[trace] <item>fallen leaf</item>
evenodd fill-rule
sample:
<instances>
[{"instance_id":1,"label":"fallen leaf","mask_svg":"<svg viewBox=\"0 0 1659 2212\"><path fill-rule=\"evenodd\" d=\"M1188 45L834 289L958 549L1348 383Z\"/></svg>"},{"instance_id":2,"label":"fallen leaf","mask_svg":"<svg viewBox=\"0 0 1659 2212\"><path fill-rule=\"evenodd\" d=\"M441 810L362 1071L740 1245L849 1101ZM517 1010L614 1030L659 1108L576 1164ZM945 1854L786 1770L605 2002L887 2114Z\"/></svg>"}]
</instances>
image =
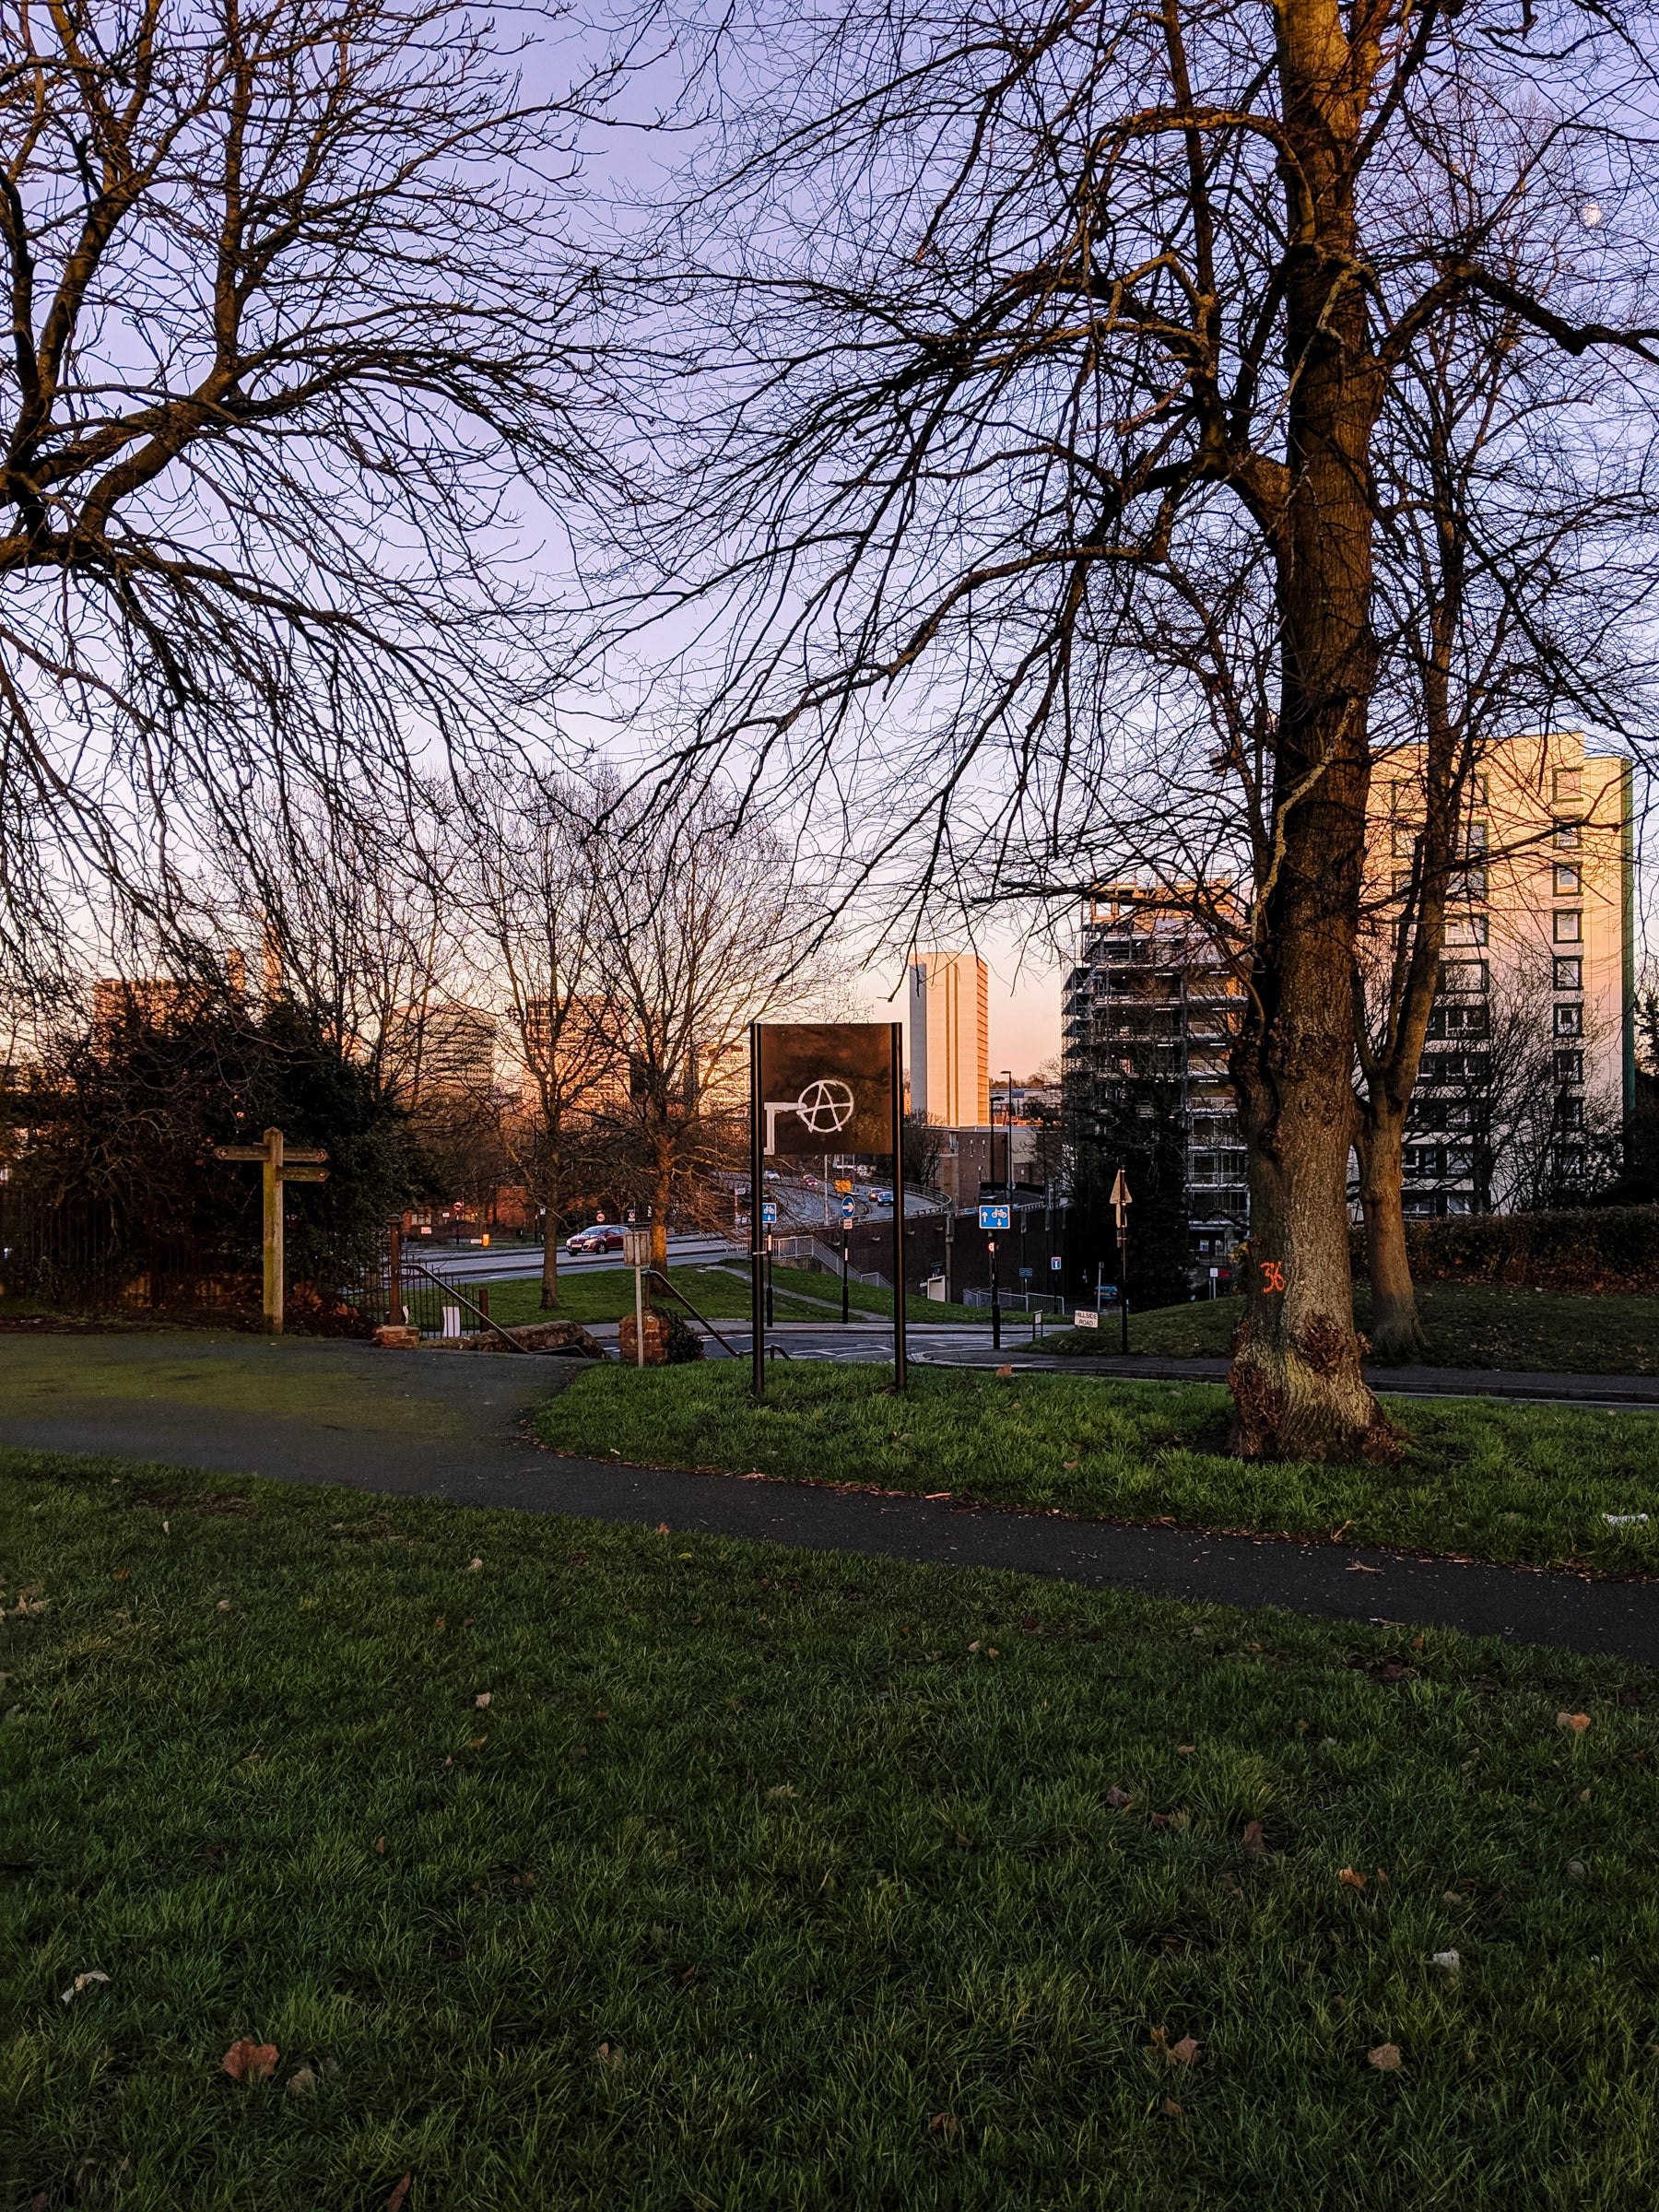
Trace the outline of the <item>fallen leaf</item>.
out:
<instances>
[{"instance_id":1,"label":"fallen leaf","mask_svg":"<svg viewBox=\"0 0 1659 2212\"><path fill-rule=\"evenodd\" d=\"M601 2065L613 2070L619 2068L624 2064L623 2053L618 2046L615 2046L607 2041L600 2043L596 2054L597 2061Z\"/></svg>"},{"instance_id":2,"label":"fallen leaf","mask_svg":"<svg viewBox=\"0 0 1659 2212\"><path fill-rule=\"evenodd\" d=\"M217 1609L222 1611L228 1611L231 1609L230 1601L227 1598L221 1598L218 1603Z\"/></svg>"},{"instance_id":3,"label":"fallen leaf","mask_svg":"<svg viewBox=\"0 0 1659 2212\"><path fill-rule=\"evenodd\" d=\"M1167 2097L1163 2100L1162 2112L1167 2116L1181 2116L1183 2109L1180 2103L1171 2098Z\"/></svg>"},{"instance_id":4,"label":"fallen leaf","mask_svg":"<svg viewBox=\"0 0 1659 2212\"><path fill-rule=\"evenodd\" d=\"M785 1783L770 1787L767 1794L770 1798L784 1798L793 1799L798 1794L793 1784Z\"/></svg>"},{"instance_id":5,"label":"fallen leaf","mask_svg":"<svg viewBox=\"0 0 1659 2212\"><path fill-rule=\"evenodd\" d=\"M668 1524L665 1523L657 1524L655 1533L666 1535L671 1533Z\"/></svg>"},{"instance_id":6,"label":"fallen leaf","mask_svg":"<svg viewBox=\"0 0 1659 2212\"><path fill-rule=\"evenodd\" d=\"M1251 1856L1261 1857L1266 1855L1266 1848L1263 1825L1259 1820L1252 1820L1246 1824L1242 1836L1243 1848Z\"/></svg>"},{"instance_id":7,"label":"fallen leaf","mask_svg":"<svg viewBox=\"0 0 1659 2212\"><path fill-rule=\"evenodd\" d=\"M1573 1713L1563 1712L1557 1714L1557 1726L1571 1730L1574 1734L1583 1734L1590 1725L1590 1716L1583 1712Z\"/></svg>"},{"instance_id":8,"label":"fallen leaf","mask_svg":"<svg viewBox=\"0 0 1659 2212\"><path fill-rule=\"evenodd\" d=\"M483 1562L481 1557L474 1557L469 1563L468 1571L474 1571L481 1570Z\"/></svg>"},{"instance_id":9,"label":"fallen leaf","mask_svg":"<svg viewBox=\"0 0 1659 2212\"><path fill-rule=\"evenodd\" d=\"M942 2135L947 2139L955 2137L959 2131L959 2122L953 2113L947 2112L934 2115L929 2124L930 2133Z\"/></svg>"},{"instance_id":10,"label":"fallen leaf","mask_svg":"<svg viewBox=\"0 0 1659 2212\"><path fill-rule=\"evenodd\" d=\"M1384 2042L1370 2050L1367 2054L1369 2064L1376 2070L1389 2072L1402 2070L1403 2057L1399 2047L1392 2042Z\"/></svg>"},{"instance_id":11,"label":"fallen leaf","mask_svg":"<svg viewBox=\"0 0 1659 2212\"><path fill-rule=\"evenodd\" d=\"M88 1986L93 1984L107 1984L111 1978L108 1973L98 1970L91 1970L76 1975L71 1985L61 1993L61 2001L66 2006Z\"/></svg>"},{"instance_id":12,"label":"fallen leaf","mask_svg":"<svg viewBox=\"0 0 1659 2212\"><path fill-rule=\"evenodd\" d=\"M412 2172L406 2172L394 2185L387 2200L385 2212L401 2212L412 2183Z\"/></svg>"},{"instance_id":13,"label":"fallen leaf","mask_svg":"<svg viewBox=\"0 0 1659 2212\"><path fill-rule=\"evenodd\" d=\"M133 1571L129 1568L113 1571L112 1579L118 1582L131 1579Z\"/></svg>"},{"instance_id":14,"label":"fallen leaf","mask_svg":"<svg viewBox=\"0 0 1659 2212\"><path fill-rule=\"evenodd\" d=\"M1168 2047L1165 2053L1168 2063L1184 2066L1192 2066L1196 2061L1200 2053L1200 2046L1195 2039L1187 2034L1174 2044Z\"/></svg>"},{"instance_id":15,"label":"fallen leaf","mask_svg":"<svg viewBox=\"0 0 1659 2212\"><path fill-rule=\"evenodd\" d=\"M475 1705L477 1709L485 1710L490 1706L492 1693L486 1691L478 1693L475 1696Z\"/></svg>"},{"instance_id":16,"label":"fallen leaf","mask_svg":"<svg viewBox=\"0 0 1659 2212\"><path fill-rule=\"evenodd\" d=\"M1076 1460L1063 1461L1063 1471L1070 1472L1076 1470L1080 1463Z\"/></svg>"},{"instance_id":17,"label":"fallen leaf","mask_svg":"<svg viewBox=\"0 0 1659 2212\"><path fill-rule=\"evenodd\" d=\"M308 2096L314 2090L318 2078L311 2066L301 2065L287 2083L287 2094L297 2098Z\"/></svg>"},{"instance_id":18,"label":"fallen leaf","mask_svg":"<svg viewBox=\"0 0 1659 2212\"><path fill-rule=\"evenodd\" d=\"M376 1854L384 1855L386 1841L385 1837L382 1833L377 1838L374 1847Z\"/></svg>"},{"instance_id":19,"label":"fallen leaf","mask_svg":"<svg viewBox=\"0 0 1659 2212\"><path fill-rule=\"evenodd\" d=\"M1195 1747L1189 1745L1181 1745L1177 1747L1178 1754L1183 1756L1190 1756L1194 1754Z\"/></svg>"},{"instance_id":20,"label":"fallen leaf","mask_svg":"<svg viewBox=\"0 0 1659 2212\"><path fill-rule=\"evenodd\" d=\"M259 2081L266 2079L274 2073L279 2055L277 2048L273 2044L253 2042L251 2039L243 2038L237 2041L226 2053L221 2063L224 2071L237 2081Z\"/></svg>"},{"instance_id":21,"label":"fallen leaf","mask_svg":"<svg viewBox=\"0 0 1659 2212\"><path fill-rule=\"evenodd\" d=\"M1105 1794L1107 1804L1115 1809L1122 1809L1130 1806L1133 1802L1131 1795L1114 1783L1109 1787Z\"/></svg>"},{"instance_id":22,"label":"fallen leaf","mask_svg":"<svg viewBox=\"0 0 1659 2212\"><path fill-rule=\"evenodd\" d=\"M446 1629L446 1621L443 1616L435 1617L433 1627L436 1632L443 1632Z\"/></svg>"},{"instance_id":23,"label":"fallen leaf","mask_svg":"<svg viewBox=\"0 0 1659 2212\"><path fill-rule=\"evenodd\" d=\"M1458 1971L1461 1965L1460 1953L1455 1949L1449 1949L1432 1954L1430 1962L1436 1967L1451 1972Z\"/></svg>"},{"instance_id":24,"label":"fallen leaf","mask_svg":"<svg viewBox=\"0 0 1659 2212\"><path fill-rule=\"evenodd\" d=\"M1352 1572L1362 1572L1370 1574L1382 1574L1383 1570L1359 1562L1355 1562L1349 1565L1347 1571Z\"/></svg>"},{"instance_id":25,"label":"fallen leaf","mask_svg":"<svg viewBox=\"0 0 1659 2212\"><path fill-rule=\"evenodd\" d=\"M596 1710L593 1715L594 1721L602 1723L608 1722L611 1717L607 1710Z\"/></svg>"},{"instance_id":26,"label":"fallen leaf","mask_svg":"<svg viewBox=\"0 0 1659 2212\"><path fill-rule=\"evenodd\" d=\"M1005 1379L1011 1378L1014 1371L1011 1365L1002 1365L996 1371L997 1379Z\"/></svg>"},{"instance_id":27,"label":"fallen leaf","mask_svg":"<svg viewBox=\"0 0 1659 2212\"><path fill-rule=\"evenodd\" d=\"M1366 1886L1366 1877L1351 1867L1346 1867L1340 1871L1339 1879L1342 1886L1356 1890L1362 1890Z\"/></svg>"},{"instance_id":28,"label":"fallen leaf","mask_svg":"<svg viewBox=\"0 0 1659 2212\"><path fill-rule=\"evenodd\" d=\"M468 1739L466 1748L472 1748L482 1747L488 1741L488 1735L482 1735L476 1738Z\"/></svg>"}]
</instances>

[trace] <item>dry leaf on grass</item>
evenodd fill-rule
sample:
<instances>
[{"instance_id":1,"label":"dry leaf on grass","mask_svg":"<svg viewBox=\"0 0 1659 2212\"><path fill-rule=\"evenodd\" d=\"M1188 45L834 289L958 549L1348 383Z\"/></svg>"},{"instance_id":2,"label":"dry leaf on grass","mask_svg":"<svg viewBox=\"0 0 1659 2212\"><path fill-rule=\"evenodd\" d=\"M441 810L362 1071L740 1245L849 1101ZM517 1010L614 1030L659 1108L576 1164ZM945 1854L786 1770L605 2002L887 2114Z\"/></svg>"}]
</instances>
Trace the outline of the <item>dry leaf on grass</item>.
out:
<instances>
[{"instance_id":1,"label":"dry leaf on grass","mask_svg":"<svg viewBox=\"0 0 1659 2212\"><path fill-rule=\"evenodd\" d=\"M929 2124L930 2133L941 2135L947 2139L953 2138L959 2131L959 2122L953 2113L945 2111L933 2116Z\"/></svg>"},{"instance_id":2,"label":"dry leaf on grass","mask_svg":"<svg viewBox=\"0 0 1659 2212\"><path fill-rule=\"evenodd\" d=\"M99 1970L92 1970L76 1974L70 1986L60 1993L62 2002L66 2006L89 1984L107 1984L111 1978L108 1973Z\"/></svg>"},{"instance_id":3,"label":"dry leaf on grass","mask_svg":"<svg viewBox=\"0 0 1659 2212\"><path fill-rule=\"evenodd\" d=\"M1242 1845L1247 1853L1255 1857L1265 1856L1267 1852L1263 1825L1259 1820L1252 1820L1245 1825L1242 1835Z\"/></svg>"},{"instance_id":4,"label":"dry leaf on grass","mask_svg":"<svg viewBox=\"0 0 1659 2212\"><path fill-rule=\"evenodd\" d=\"M387 2200L385 2212L401 2212L409 2192L412 2181L412 2172L406 2172L394 2185Z\"/></svg>"},{"instance_id":5,"label":"dry leaf on grass","mask_svg":"<svg viewBox=\"0 0 1659 2212\"><path fill-rule=\"evenodd\" d=\"M1402 2070L1403 2057L1400 2048L1393 2042L1384 2042L1370 2050L1367 2054L1369 2064L1376 2070L1389 2072Z\"/></svg>"},{"instance_id":6,"label":"dry leaf on grass","mask_svg":"<svg viewBox=\"0 0 1659 2212\"><path fill-rule=\"evenodd\" d=\"M1007 1379L1012 1377L1014 1371L1011 1365L1002 1365L995 1371L998 1379Z\"/></svg>"},{"instance_id":7,"label":"dry leaf on grass","mask_svg":"<svg viewBox=\"0 0 1659 2212\"><path fill-rule=\"evenodd\" d=\"M1575 1734L1583 1734L1591 1724L1590 1716L1582 1712L1573 1713L1562 1712L1557 1714L1557 1726L1571 1730Z\"/></svg>"},{"instance_id":8,"label":"dry leaf on grass","mask_svg":"<svg viewBox=\"0 0 1659 2212\"><path fill-rule=\"evenodd\" d=\"M1167 2096L1163 2100L1162 2111L1166 2116L1181 2116L1183 2109L1178 2101Z\"/></svg>"},{"instance_id":9,"label":"dry leaf on grass","mask_svg":"<svg viewBox=\"0 0 1659 2212\"><path fill-rule=\"evenodd\" d=\"M1358 1891L1365 1889L1367 1877L1352 1867L1345 1867L1340 1871L1339 1879L1342 1886Z\"/></svg>"},{"instance_id":10,"label":"dry leaf on grass","mask_svg":"<svg viewBox=\"0 0 1659 2212\"><path fill-rule=\"evenodd\" d=\"M1192 2066L1199 2057L1201 2046L1191 2035L1182 2036L1174 2045L1168 2042L1166 2028L1157 2027L1150 2030L1150 2047L1168 2065Z\"/></svg>"},{"instance_id":11,"label":"dry leaf on grass","mask_svg":"<svg viewBox=\"0 0 1659 2212\"><path fill-rule=\"evenodd\" d=\"M485 1691L475 1694L475 1708L481 1710L487 1710L491 1704L491 1692Z\"/></svg>"},{"instance_id":12,"label":"dry leaf on grass","mask_svg":"<svg viewBox=\"0 0 1659 2212\"><path fill-rule=\"evenodd\" d=\"M1461 1964L1460 1953L1454 1948L1431 1954L1430 1963L1438 1968L1454 1973L1459 1971Z\"/></svg>"},{"instance_id":13,"label":"dry leaf on grass","mask_svg":"<svg viewBox=\"0 0 1659 2212\"><path fill-rule=\"evenodd\" d=\"M1129 1806L1133 1802L1131 1795L1114 1783L1109 1787L1105 1794L1107 1804L1115 1809L1123 1809Z\"/></svg>"},{"instance_id":14,"label":"dry leaf on grass","mask_svg":"<svg viewBox=\"0 0 1659 2212\"><path fill-rule=\"evenodd\" d=\"M227 1598L222 1598L218 1602L217 1610L227 1611L231 1610L231 1602Z\"/></svg>"},{"instance_id":15,"label":"dry leaf on grass","mask_svg":"<svg viewBox=\"0 0 1659 2212\"><path fill-rule=\"evenodd\" d=\"M269 2078L274 2072L279 2056L278 2049L273 2044L256 2042L243 2037L231 2045L221 2062L223 2070L234 2079L240 2081L260 2081Z\"/></svg>"},{"instance_id":16,"label":"dry leaf on grass","mask_svg":"<svg viewBox=\"0 0 1659 2212\"><path fill-rule=\"evenodd\" d=\"M310 2065L301 2065L287 2083L287 2093L292 2097L302 2098L311 2094L316 2087L317 2076Z\"/></svg>"},{"instance_id":17,"label":"dry leaf on grass","mask_svg":"<svg viewBox=\"0 0 1659 2212\"><path fill-rule=\"evenodd\" d=\"M475 1557L469 1561L468 1571L480 1571L483 1563L480 1557Z\"/></svg>"}]
</instances>

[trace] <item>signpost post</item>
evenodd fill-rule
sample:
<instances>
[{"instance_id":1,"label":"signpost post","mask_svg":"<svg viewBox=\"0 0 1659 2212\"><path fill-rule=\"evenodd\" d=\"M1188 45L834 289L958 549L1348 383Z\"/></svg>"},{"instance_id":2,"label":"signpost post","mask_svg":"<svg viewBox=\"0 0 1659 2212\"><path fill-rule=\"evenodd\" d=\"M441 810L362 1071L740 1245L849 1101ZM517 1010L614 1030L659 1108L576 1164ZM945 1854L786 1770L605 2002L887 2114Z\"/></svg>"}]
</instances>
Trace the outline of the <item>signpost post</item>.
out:
<instances>
[{"instance_id":1,"label":"signpost post","mask_svg":"<svg viewBox=\"0 0 1659 2212\"><path fill-rule=\"evenodd\" d=\"M263 1170L263 1308L266 1331L274 1335L283 1332L286 1280L282 1188L286 1182L322 1182L327 1179L326 1169L318 1164L327 1159L326 1150L306 1147L286 1148L283 1132L278 1128L266 1128L261 1146L216 1147L215 1157L225 1159L261 1162Z\"/></svg>"},{"instance_id":2,"label":"signpost post","mask_svg":"<svg viewBox=\"0 0 1659 2212\"><path fill-rule=\"evenodd\" d=\"M1119 1265L1121 1331L1121 1350L1126 1355L1129 1349L1127 1279L1128 1235L1127 1207L1133 1203L1124 1170L1119 1167L1110 1197L1116 1222Z\"/></svg>"},{"instance_id":3,"label":"signpost post","mask_svg":"<svg viewBox=\"0 0 1659 2212\"><path fill-rule=\"evenodd\" d=\"M1011 1204L981 1205L979 1211L979 1227L992 1232L987 1241L987 1251L989 1254L993 1349L1001 1349L1001 1313L996 1252L995 1230L1009 1229L1011 1222Z\"/></svg>"},{"instance_id":4,"label":"signpost post","mask_svg":"<svg viewBox=\"0 0 1659 2212\"><path fill-rule=\"evenodd\" d=\"M623 1230L623 1254L625 1264L632 1267L635 1278L636 1366L642 1369L645 1363L643 1323L644 1315L643 1273L651 1264L651 1229L630 1226Z\"/></svg>"},{"instance_id":5,"label":"signpost post","mask_svg":"<svg viewBox=\"0 0 1659 2212\"><path fill-rule=\"evenodd\" d=\"M841 1203L841 1319L844 1324L850 1322L850 1230L854 1211L853 1199L849 1196L843 1196Z\"/></svg>"}]
</instances>

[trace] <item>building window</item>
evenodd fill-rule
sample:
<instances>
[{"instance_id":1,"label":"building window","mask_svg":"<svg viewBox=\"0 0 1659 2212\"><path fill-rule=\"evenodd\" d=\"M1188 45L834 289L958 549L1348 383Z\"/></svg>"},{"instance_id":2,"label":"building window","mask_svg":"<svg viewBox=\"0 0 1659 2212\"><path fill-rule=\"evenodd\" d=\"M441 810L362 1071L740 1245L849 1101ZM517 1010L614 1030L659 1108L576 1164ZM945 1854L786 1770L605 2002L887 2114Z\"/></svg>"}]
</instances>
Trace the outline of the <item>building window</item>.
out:
<instances>
[{"instance_id":1,"label":"building window","mask_svg":"<svg viewBox=\"0 0 1659 2212\"><path fill-rule=\"evenodd\" d=\"M1483 947L1488 943L1488 917L1483 914L1449 915L1445 927L1445 943L1449 947Z\"/></svg>"},{"instance_id":2,"label":"building window","mask_svg":"<svg viewBox=\"0 0 1659 2212\"><path fill-rule=\"evenodd\" d=\"M1553 775L1553 795L1557 801L1580 798L1583 795L1583 771L1582 767L1557 769Z\"/></svg>"},{"instance_id":3,"label":"building window","mask_svg":"<svg viewBox=\"0 0 1659 2212\"><path fill-rule=\"evenodd\" d=\"M1442 1172L1442 1149L1432 1144L1404 1147L1402 1159L1404 1177L1408 1180L1437 1180Z\"/></svg>"},{"instance_id":4,"label":"building window","mask_svg":"<svg viewBox=\"0 0 1659 2212\"><path fill-rule=\"evenodd\" d=\"M1452 896L1465 898L1473 901L1483 902L1488 899L1488 872L1484 866L1461 871L1453 875L1450 881L1449 889Z\"/></svg>"},{"instance_id":5,"label":"building window","mask_svg":"<svg viewBox=\"0 0 1659 2212\"><path fill-rule=\"evenodd\" d=\"M1557 910L1553 917L1553 936L1556 943L1578 943L1582 941L1582 910Z\"/></svg>"},{"instance_id":6,"label":"building window","mask_svg":"<svg viewBox=\"0 0 1659 2212\"><path fill-rule=\"evenodd\" d=\"M1577 850L1581 843L1581 824L1575 820L1562 820L1556 823L1554 833L1554 844L1559 850Z\"/></svg>"},{"instance_id":7,"label":"building window","mask_svg":"<svg viewBox=\"0 0 1659 2212\"><path fill-rule=\"evenodd\" d=\"M1484 960L1453 959L1441 962L1437 982L1437 992L1442 994L1484 994L1488 987L1488 965Z\"/></svg>"},{"instance_id":8,"label":"building window","mask_svg":"<svg viewBox=\"0 0 1659 2212\"><path fill-rule=\"evenodd\" d=\"M1576 895L1582 888L1580 871L1575 864L1556 864L1553 869L1553 892L1556 897Z\"/></svg>"},{"instance_id":9,"label":"building window","mask_svg":"<svg viewBox=\"0 0 1659 2212\"><path fill-rule=\"evenodd\" d=\"M1466 1216L1472 1212L1472 1202L1469 1194L1455 1192L1445 1194L1444 1209L1446 1216Z\"/></svg>"},{"instance_id":10,"label":"building window","mask_svg":"<svg viewBox=\"0 0 1659 2212\"><path fill-rule=\"evenodd\" d=\"M1471 855L1485 855L1488 849L1488 825L1483 820L1473 821L1467 826L1465 850Z\"/></svg>"},{"instance_id":11,"label":"building window","mask_svg":"<svg viewBox=\"0 0 1659 2212\"><path fill-rule=\"evenodd\" d=\"M1558 957L1554 960L1554 988L1559 991L1579 990L1583 988L1582 958L1577 956Z\"/></svg>"},{"instance_id":12,"label":"building window","mask_svg":"<svg viewBox=\"0 0 1659 2212\"><path fill-rule=\"evenodd\" d=\"M1584 1124L1584 1100L1578 1097L1565 1097L1558 1101L1557 1117L1559 1125L1565 1130L1583 1130Z\"/></svg>"},{"instance_id":13,"label":"building window","mask_svg":"<svg viewBox=\"0 0 1659 2212\"><path fill-rule=\"evenodd\" d=\"M1415 853L1418 832L1414 825L1396 825L1392 831L1392 854L1396 859L1411 859Z\"/></svg>"},{"instance_id":14,"label":"building window","mask_svg":"<svg viewBox=\"0 0 1659 2212\"><path fill-rule=\"evenodd\" d=\"M1555 1055L1555 1070L1557 1080L1565 1083L1582 1083L1583 1079L1583 1055L1581 1051L1559 1051Z\"/></svg>"},{"instance_id":15,"label":"building window","mask_svg":"<svg viewBox=\"0 0 1659 2212\"><path fill-rule=\"evenodd\" d=\"M1576 1005L1563 1004L1555 1006L1555 1035L1565 1037L1582 1036L1583 1032L1582 1007Z\"/></svg>"}]
</instances>

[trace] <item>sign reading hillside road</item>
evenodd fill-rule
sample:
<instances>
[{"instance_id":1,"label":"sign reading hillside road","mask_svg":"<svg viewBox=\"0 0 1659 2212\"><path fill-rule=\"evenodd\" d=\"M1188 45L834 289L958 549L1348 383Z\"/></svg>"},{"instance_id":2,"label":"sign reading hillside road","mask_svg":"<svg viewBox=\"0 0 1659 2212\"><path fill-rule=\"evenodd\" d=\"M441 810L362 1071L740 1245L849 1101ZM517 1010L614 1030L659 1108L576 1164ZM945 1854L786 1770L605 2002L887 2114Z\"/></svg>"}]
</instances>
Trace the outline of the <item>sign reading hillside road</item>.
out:
<instances>
[{"instance_id":1,"label":"sign reading hillside road","mask_svg":"<svg viewBox=\"0 0 1659 2212\"><path fill-rule=\"evenodd\" d=\"M1006 1205L980 1206L979 1212L979 1225L982 1230L1007 1230L1011 1227L1010 1206Z\"/></svg>"},{"instance_id":2,"label":"sign reading hillside road","mask_svg":"<svg viewBox=\"0 0 1659 2212\"><path fill-rule=\"evenodd\" d=\"M857 1155L890 1158L894 1182L893 1248L895 1388L902 1392L906 1382L902 1180L902 1034L900 1025L867 1023L752 1024L750 1030L750 1189L759 1194L766 1163L783 1159L810 1159L826 1162ZM757 1399L765 1394L765 1218L775 1209L752 1206L751 1235L753 1390ZM842 1218L851 1218L850 1200Z\"/></svg>"},{"instance_id":3,"label":"sign reading hillside road","mask_svg":"<svg viewBox=\"0 0 1659 2212\"><path fill-rule=\"evenodd\" d=\"M285 1146L284 1133L278 1128L267 1128L261 1146L216 1147L215 1157L225 1159L262 1163L264 1249L263 1300L265 1328L269 1334L282 1334L284 1324L285 1279L282 1186L285 1182L322 1182L327 1180L327 1170L319 1164L328 1158L324 1149Z\"/></svg>"}]
</instances>

